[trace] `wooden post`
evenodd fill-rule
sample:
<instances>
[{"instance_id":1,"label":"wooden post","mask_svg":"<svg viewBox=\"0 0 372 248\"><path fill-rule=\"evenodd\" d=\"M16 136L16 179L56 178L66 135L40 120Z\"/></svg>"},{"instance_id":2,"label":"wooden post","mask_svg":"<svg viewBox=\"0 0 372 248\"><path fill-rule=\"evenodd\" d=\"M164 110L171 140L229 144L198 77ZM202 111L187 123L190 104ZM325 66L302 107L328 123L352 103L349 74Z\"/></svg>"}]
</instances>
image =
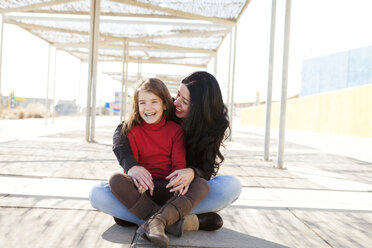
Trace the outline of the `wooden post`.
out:
<instances>
[{"instance_id":1,"label":"wooden post","mask_svg":"<svg viewBox=\"0 0 372 248\"><path fill-rule=\"evenodd\" d=\"M98 51L99 29L100 4L100 0L91 0L90 24L89 41L89 46L88 83L87 102L86 125L86 140L89 142L94 142L95 117L95 101L96 93L97 69Z\"/></svg>"}]
</instances>

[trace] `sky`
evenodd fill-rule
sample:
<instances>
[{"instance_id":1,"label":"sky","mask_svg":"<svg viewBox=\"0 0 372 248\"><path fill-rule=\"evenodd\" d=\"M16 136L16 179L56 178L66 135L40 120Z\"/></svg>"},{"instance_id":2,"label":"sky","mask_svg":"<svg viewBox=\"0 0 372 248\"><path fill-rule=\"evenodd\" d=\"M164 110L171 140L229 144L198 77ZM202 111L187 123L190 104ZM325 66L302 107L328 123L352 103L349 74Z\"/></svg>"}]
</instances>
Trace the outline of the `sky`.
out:
<instances>
[{"instance_id":1,"label":"sky","mask_svg":"<svg viewBox=\"0 0 372 248\"><path fill-rule=\"evenodd\" d=\"M289 54L288 97L299 94L301 85L301 67L304 60L311 58L367 46L372 46L372 32L370 32L372 1L368 0L292 0L290 47ZM271 0L252 0L240 19L237 29L237 52L236 57L234 102L255 102L258 94L261 102L266 100L267 90L271 8ZM1 78L1 94L7 95L14 90L16 97L28 97L45 98L47 94L48 60L49 47L47 43L27 32L12 25L4 24L2 69ZM49 97L55 96L56 100L77 100L78 104L82 106L86 105L88 67L86 63L81 63L75 58L62 51L57 51L55 87L53 91L53 82L49 87ZM274 64L273 95L273 100L280 100L282 77L282 60L285 4L285 0L277 0ZM97 103L101 105L105 102L114 100L114 91L120 91L120 83L103 74L104 71L121 71L121 64L99 63L98 70ZM226 101L228 74L229 42L230 38L226 37L218 52L217 67L217 78ZM196 70L195 68L166 65L152 65L142 64L142 71L149 73L168 73L186 75ZM129 72L137 73L137 64L129 64ZM54 69L53 48L51 52L50 71ZM208 66L208 70L213 73L213 62Z\"/></svg>"}]
</instances>

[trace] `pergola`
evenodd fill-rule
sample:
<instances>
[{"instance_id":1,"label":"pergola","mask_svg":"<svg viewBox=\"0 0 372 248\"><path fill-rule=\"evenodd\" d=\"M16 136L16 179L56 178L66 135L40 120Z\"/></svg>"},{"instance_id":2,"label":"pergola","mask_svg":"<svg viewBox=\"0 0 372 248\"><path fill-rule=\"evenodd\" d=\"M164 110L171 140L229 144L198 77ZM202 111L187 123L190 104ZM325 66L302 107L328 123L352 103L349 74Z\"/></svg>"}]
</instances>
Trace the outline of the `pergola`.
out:
<instances>
[{"instance_id":1,"label":"pergola","mask_svg":"<svg viewBox=\"0 0 372 248\"><path fill-rule=\"evenodd\" d=\"M184 75L156 74L151 74L141 73L142 72L135 74L128 74L128 88L132 87L134 91L140 77L145 78L155 77L160 79L167 84L167 86L171 94L175 95L177 92L180 83L184 77ZM120 72L113 72L108 71L102 73L109 76L113 79L121 83L122 81L122 73Z\"/></svg>"},{"instance_id":2,"label":"pergola","mask_svg":"<svg viewBox=\"0 0 372 248\"><path fill-rule=\"evenodd\" d=\"M86 129L86 140L90 142L94 141L97 73L97 61L119 61L123 63L122 73L115 75L108 71L107 74L121 81L121 120L127 110L123 100L128 94L128 83L132 80L128 73L128 62L139 63L172 64L205 68L213 61L215 74L217 69L217 52L224 39L230 34L230 49L227 101L231 114L233 109L237 23L251 0L90 0L26 0L22 1L14 0L2 0L0 4L0 43L2 39L3 23L13 24L37 36L57 49L65 51L81 61L87 62L89 67L88 74ZM288 64L288 42L284 54L283 79L282 110L285 118L286 82L286 64ZM270 48L269 83L268 91L271 89L273 44ZM272 45L274 40L275 14L275 4L276 0L272 0L273 11L271 39ZM289 22L290 0L287 0L287 8L286 37L289 38ZM271 91L267 103L268 108L267 123L270 123ZM284 144L284 122L281 117L281 136ZM170 74L168 86L172 88L177 79L172 79ZM0 44L0 93L1 95L1 54L2 44ZM266 143L270 136L269 131L265 136L265 154L267 149ZM277 161L280 168L283 161ZM270 129L268 125L266 131ZM279 150L279 159L281 155Z\"/></svg>"}]
</instances>

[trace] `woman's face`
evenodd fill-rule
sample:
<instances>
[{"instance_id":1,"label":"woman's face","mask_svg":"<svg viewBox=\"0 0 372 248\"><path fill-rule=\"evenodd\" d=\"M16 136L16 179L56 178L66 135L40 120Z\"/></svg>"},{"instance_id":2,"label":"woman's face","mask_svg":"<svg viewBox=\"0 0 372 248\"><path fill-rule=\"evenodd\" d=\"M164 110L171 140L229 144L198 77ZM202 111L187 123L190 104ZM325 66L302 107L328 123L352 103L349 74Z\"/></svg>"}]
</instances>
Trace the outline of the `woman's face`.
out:
<instances>
[{"instance_id":1,"label":"woman's face","mask_svg":"<svg viewBox=\"0 0 372 248\"><path fill-rule=\"evenodd\" d=\"M191 102L190 93L188 89L185 85L181 83L178 90L178 93L175 99L174 103L175 109L175 113L178 118L183 119L187 117L189 112Z\"/></svg>"}]
</instances>

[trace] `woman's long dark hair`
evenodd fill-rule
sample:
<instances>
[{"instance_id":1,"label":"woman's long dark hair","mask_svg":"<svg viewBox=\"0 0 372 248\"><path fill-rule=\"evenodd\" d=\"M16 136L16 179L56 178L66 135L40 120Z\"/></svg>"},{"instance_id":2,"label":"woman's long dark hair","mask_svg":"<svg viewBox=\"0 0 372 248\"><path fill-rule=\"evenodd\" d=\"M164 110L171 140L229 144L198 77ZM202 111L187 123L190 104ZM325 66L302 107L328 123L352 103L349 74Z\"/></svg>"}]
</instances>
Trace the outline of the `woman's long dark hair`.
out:
<instances>
[{"instance_id":1,"label":"woman's long dark hair","mask_svg":"<svg viewBox=\"0 0 372 248\"><path fill-rule=\"evenodd\" d=\"M220 165L223 161L224 157L220 151L220 147L225 139L230 134L225 132L229 127L228 111L223 102L221 91L218 83L215 77L207 72L203 71L199 71L193 73L181 81L188 89L190 93L191 103L188 115L182 122L185 134L186 151L186 158L188 165L199 168L213 176L217 174Z\"/></svg>"}]
</instances>

